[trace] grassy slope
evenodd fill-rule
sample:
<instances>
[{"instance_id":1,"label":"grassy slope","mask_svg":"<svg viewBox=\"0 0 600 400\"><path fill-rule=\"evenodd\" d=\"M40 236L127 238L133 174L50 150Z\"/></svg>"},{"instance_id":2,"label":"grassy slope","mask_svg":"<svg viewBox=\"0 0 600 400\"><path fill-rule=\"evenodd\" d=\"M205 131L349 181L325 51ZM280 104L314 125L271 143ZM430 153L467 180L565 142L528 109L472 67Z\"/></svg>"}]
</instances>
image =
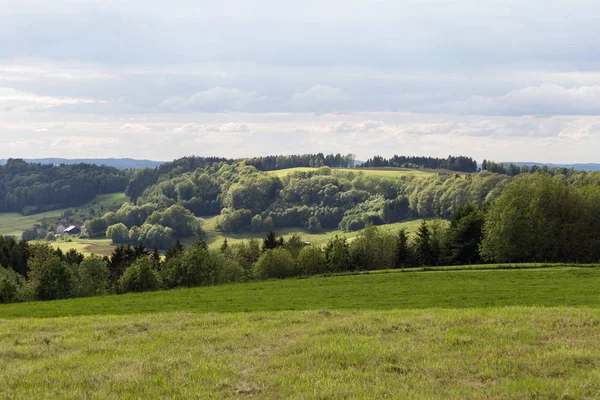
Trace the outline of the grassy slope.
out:
<instances>
[{"instance_id":1,"label":"grassy slope","mask_svg":"<svg viewBox=\"0 0 600 400\"><path fill-rule=\"evenodd\" d=\"M26 216L16 213L0 213L0 235L11 235L20 238L24 230L32 228L34 224L41 223L45 218L50 222L61 217L66 209L60 209L48 212ZM96 199L81 206L72 208L74 210L78 210L94 209L98 214L103 207L108 207L115 204L122 204L130 199L123 193L114 193L96 196ZM75 215L72 217L73 221L80 220L86 215L81 215L76 211Z\"/></svg>"},{"instance_id":2,"label":"grassy slope","mask_svg":"<svg viewBox=\"0 0 600 400\"><path fill-rule=\"evenodd\" d=\"M596 398L600 390L600 309L508 307L495 309L382 311L310 311L269 313L193 314L179 313L146 315L64 318L50 320L28 319L7 322L0 327L0 358L4 367L0 370L0 397L10 398L123 399L158 398L243 398L279 399L392 398L438 399L493 398L497 399Z\"/></svg>"},{"instance_id":3,"label":"grassy slope","mask_svg":"<svg viewBox=\"0 0 600 400\"><path fill-rule=\"evenodd\" d=\"M520 399L543 398L595 398L600 391L600 269L559 268L532 270L394 273L266 282L134 295L0 306L0 323L0 398L297 398L405 398L424 399L503 398ZM41 315L80 315L55 318L32 318ZM560 306L555 308L540 308L533 305ZM248 309L253 312L226 312ZM272 311L293 308L297 311Z\"/></svg>"},{"instance_id":4,"label":"grassy slope","mask_svg":"<svg viewBox=\"0 0 600 400\"><path fill-rule=\"evenodd\" d=\"M0 306L0 314L3 318L144 313L171 312L231 312L305 310L322 308L359 310L364 309L382 309L455 308L513 306L600 306L600 268L578 268L559 267L546 269L501 270L438 272L408 272L392 271L367 274L319 277L216 286L199 289L184 289L155 293L133 294L49 302L38 302Z\"/></svg>"},{"instance_id":5,"label":"grassy slope","mask_svg":"<svg viewBox=\"0 0 600 400\"><path fill-rule=\"evenodd\" d=\"M331 170L336 171L344 171L365 174L363 175L385 178L397 178L404 175L416 175L423 176L435 174L435 172L425 170L411 169L400 169L396 171L390 170L361 169L349 169L337 168ZM267 172L280 177L288 176L290 173L299 171L304 172L317 170L317 168L300 167L298 168L291 168Z\"/></svg>"}]
</instances>

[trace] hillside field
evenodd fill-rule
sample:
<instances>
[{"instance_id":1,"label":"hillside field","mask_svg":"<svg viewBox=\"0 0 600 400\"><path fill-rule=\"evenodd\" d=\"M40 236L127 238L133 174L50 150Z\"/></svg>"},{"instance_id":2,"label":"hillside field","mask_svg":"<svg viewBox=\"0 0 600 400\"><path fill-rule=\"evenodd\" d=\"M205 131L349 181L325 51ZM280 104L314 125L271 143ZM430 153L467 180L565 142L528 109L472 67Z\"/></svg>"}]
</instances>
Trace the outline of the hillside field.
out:
<instances>
[{"instance_id":1,"label":"hillside field","mask_svg":"<svg viewBox=\"0 0 600 400\"><path fill-rule=\"evenodd\" d=\"M545 398L595 398L600 390L600 268L559 267L537 269L412 272L389 272L263 282L84 299L5 305L0 305L0 392L2 398L274 398L404 398L425 399L503 398L518 399Z\"/></svg>"},{"instance_id":2,"label":"hillside field","mask_svg":"<svg viewBox=\"0 0 600 400\"><path fill-rule=\"evenodd\" d=\"M23 232L28 229L32 228L34 224L41 224L45 218L48 223L52 223L56 220L60 218L67 209L58 209L47 212L25 216L18 213L0 213L0 235L8 235L20 238ZM111 207L119 207L130 199L123 193L114 193L96 196L96 199L77 207L69 208L74 211L74 215L70 218L74 221L78 220L82 222L89 218L92 213L97 216L101 216L103 211Z\"/></svg>"},{"instance_id":3,"label":"hillside field","mask_svg":"<svg viewBox=\"0 0 600 400\"><path fill-rule=\"evenodd\" d=\"M218 248L223 242L227 238L229 245L254 238L260 240L265 236L265 232L245 232L235 233L229 232L225 233L217 230L216 227L218 216L202 219L203 229L206 235L205 239L210 248ZM295 234L300 235L305 240L317 245L323 245L330 239L336 236L345 237L350 241L358 235L361 231L345 232L339 229L331 230L327 230L321 233L311 233L306 230L299 228L276 228L275 231L278 235L283 236L286 240ZM380 227L396 232L403 228L410 234L416 232L423 219L416 220L404 221L392 224L383 225ZM183 241L191 245L196 239L190 239Z\"/></svg>"},{"instance_id":4,"label":"hillside field","mask_svg":"<svg viewBox=\"0 0 600 400\"><path fill-rule=\"evenodd\" d=\"M424 176L431 175L438 173L439 171L420 169L394 168L367 168L363 169L357 168L353 169L335 168L332 171L352 172L358 174L363 174L367 176L395 179L401 176L410 175ZM267 173L282 177L294 172L305 172L318 170L318 168L299 167L297 168L292 168L270 171Z\"/></svg>"}]
</instances>

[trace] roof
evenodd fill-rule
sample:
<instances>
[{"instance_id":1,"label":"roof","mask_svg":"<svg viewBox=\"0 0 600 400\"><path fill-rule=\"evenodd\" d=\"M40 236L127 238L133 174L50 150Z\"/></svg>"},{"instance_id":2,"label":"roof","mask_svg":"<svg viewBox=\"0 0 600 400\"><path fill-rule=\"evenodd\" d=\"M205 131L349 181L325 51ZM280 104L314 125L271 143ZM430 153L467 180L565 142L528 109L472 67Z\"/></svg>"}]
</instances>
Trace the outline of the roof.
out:
<instances>
[{"instance_id":1,"label":"roof","mask_svg":"<svg viewBox=\"0 0 600 400\"><path fill-rule=\"evenodd\" d=\"M72 225L65 229L65 232L68 233L76 230L81 231L81 228L77 226L73 225Z\"/></svg>"}]
</instances>

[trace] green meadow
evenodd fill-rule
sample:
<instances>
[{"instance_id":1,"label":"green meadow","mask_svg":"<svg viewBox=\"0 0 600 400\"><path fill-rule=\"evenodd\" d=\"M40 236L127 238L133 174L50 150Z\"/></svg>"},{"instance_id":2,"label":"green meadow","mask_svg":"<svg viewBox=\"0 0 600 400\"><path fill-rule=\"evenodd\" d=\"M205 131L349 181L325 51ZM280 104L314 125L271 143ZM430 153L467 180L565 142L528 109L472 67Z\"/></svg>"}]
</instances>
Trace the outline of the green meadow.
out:
<instances>
[{"instance_id":1,"label":"green meadow","mask_svg":"<svg viewBox=\"0 0 600 400\"><path fill-rule=\"evenodd\" d=\"M524 269L401 272L396 271L239 284L161 292L0 306L0 398L20 399L39 398L101 399L178 398L342 399L347 398L473 399L596 398L600 390L600 267L526 265Z\"/></svg>"},{"instance_id":2,"label":"green meadow","mask_svg":"<svg viewBox=\"0 0 600 400\"><path fill-rule=\"evenodd\" d=\"M68 209L58 209L44 213L34 214L26 216L18 213L0 213L0 235L7 235L19 238L25 230L30 229L36 224L40 224L45 220L49 223L53 223L63 216L64 212ZM129 201L128 197L123 193L114 193L110 194L99 195L93 200L80 206L71 208L69 210L73 211L73 215L69 218L72 222L79 221L84 222L94 216L101 216L111 208L118 208L124 203Z\"/></svg>"},{"instance_id":3,"label":"green meadow","mask_svg":"<svg viewBox=\"0 0 600 400\"><path fill-rule=\"evenodd\" d=\"M358 168L352 169L336 168L331 170L334 171L351 172L355 174L361 174L367 176L395 179L405 175L426 176L436 174L437 171L421 169L410 169L400 168L395 170L390 168L384 169L362 169ZM284 177L294 172L309 172L318 170L318 168L300 167L296 168L292 168L270 171L267 173L280 177Z\"/></svg>"}]
</instances>

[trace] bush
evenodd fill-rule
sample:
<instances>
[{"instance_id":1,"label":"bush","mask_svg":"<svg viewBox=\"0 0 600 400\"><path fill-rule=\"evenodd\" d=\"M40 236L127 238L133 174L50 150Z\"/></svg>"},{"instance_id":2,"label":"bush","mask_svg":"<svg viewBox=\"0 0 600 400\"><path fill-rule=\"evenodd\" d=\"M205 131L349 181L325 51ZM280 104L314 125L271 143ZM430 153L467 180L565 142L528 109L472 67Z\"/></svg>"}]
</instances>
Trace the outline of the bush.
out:
<instances>
[{"instance_id":1,"label":"bush","mask_svg":"<svg viewBox=\"0 0 600 400\"><path fill-rule=\"evenodd\" d=\"M299 274L304 275L314 275L324 273L326 272L326 263L325 256L321 248L313 245L305 247L299 253L297 261L298 269Z\"/></svg>"},{"instance_id":2,"label":"bush","mask_svg":"<svg viewBox=\"0 0 600 400\"><path fill-rule=\"evenodd\" d=\"M295 263L289 251L280 247L278 248L266 250L261 257L260 257L255 265L255 275L260 278L264 279L277 278L286 278L295 275L296 273Z\"/></svg>"},{"instance_id":3,"label":"bush","mask_svg":"<svg viewBox=\"0 0 600 400\"><path fill-rule=\"evenodd\" d=\"M54 233L52 232L48 232L45 239L49 242L53 242L56 241L56 237Z\"/></svg>"},{"instance_id":4,"label":"bush","mask_svg":"<svg viewBox=\"0 0 600 400\"><path fill-rule=\"evenodd\" d=\"M153 269L154 263L150 257L145 257L137 259L130 267L129 266L119 280L118 285L120 293L133 292L142 292L159 290L162 286L162 279L158 272Z\"/></svg>"}]
</instances>

